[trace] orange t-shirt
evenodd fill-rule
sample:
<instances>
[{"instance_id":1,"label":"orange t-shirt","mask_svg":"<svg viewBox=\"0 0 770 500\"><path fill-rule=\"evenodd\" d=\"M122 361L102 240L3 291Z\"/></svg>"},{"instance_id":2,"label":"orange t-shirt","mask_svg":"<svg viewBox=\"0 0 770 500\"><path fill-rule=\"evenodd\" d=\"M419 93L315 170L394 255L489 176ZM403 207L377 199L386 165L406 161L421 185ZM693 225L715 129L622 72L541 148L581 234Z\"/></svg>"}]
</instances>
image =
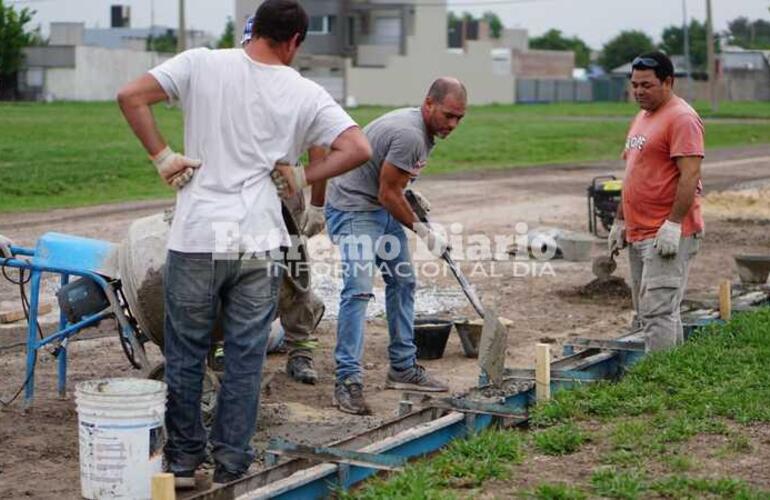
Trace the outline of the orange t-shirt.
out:
<instances>
[{"instance_id":1,"label":"orange t-shirt","mask_svg":"<svg viewBox=\"0 0 770 500\"><path fill-rule=\"evenodd\" d=\"M700 116L682 99L674 95L670 101L654 112L640 111L632 122L627 138L623 158L627 161L622 195L623 213L626 224L626 234L628 241L638 241L653 238L672 211L680 174L675 158L689 156L704 156L704 129ZM690 236L703 230L704 224L701 212L702 183L699 179L694 203L682 222L682 236Z\"/></svg>"}]
</instances>

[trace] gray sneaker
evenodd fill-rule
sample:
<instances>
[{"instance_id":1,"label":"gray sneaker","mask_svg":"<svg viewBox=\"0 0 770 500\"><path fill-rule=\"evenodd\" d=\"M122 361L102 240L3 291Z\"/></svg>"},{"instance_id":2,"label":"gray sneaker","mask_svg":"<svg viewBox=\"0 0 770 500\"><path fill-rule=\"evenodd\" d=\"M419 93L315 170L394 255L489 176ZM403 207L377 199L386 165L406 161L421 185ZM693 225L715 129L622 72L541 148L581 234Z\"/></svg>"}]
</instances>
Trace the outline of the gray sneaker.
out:
<instances>
[{"instance_id":1,"label":"gray sneaker","mask_svg":"<svg viewBox=\"0 0 770 500\"><path fill-rule=\"evenodd\" d=\"M317 383L318 379L318 375L314 368L312 359L305 356L294 356L287 359L286 371L290 378L303 383L313 385Z\"/></svg>"},{"instance_id":2,"label":"gray sneaker","mask_svg":"<svg viewBox=\"0 0 770 500\"><path fill-rule=\"evenodd\" d=\"M411 390L429 392L445 392L449 390L448 386L442 382L428 374L424 367L416 364L412 367L405 370L397 370L391 367L388 373L386 381L386 388L390 389Z\"/></svg>"},{"instance_id":3,"label":"gray sneaker","mask_svg":"<svg viewBox=\"0 0 770 500\"><path fill-rule=\"evenodd\" d=\"M362 384L347 380L341 383L337 382L335 386L333 402L335 406L340 410L344 412L359 415L369 415L372 413L370 408L366 402L363 395L363 389Z\"/></svg>"}]
</instances>

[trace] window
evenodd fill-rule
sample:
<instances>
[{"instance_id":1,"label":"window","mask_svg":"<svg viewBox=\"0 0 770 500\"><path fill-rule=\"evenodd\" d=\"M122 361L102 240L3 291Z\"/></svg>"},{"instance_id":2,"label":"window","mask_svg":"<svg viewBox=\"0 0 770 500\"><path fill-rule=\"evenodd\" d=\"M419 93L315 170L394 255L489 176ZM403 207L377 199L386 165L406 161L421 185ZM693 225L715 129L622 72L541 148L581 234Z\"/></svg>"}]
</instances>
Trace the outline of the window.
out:
<instances>
[{"instance_id":1,"label":"window","mask_svg":"<svg viewBox=\"0 0 770 500\"><path fill-rule=\"evenodd\" d=\"M336 16L331 15L327 16L310 16L309 23L308 33L313 34L328 34L333 32L335 28Z\"/></svg>"}]
</instances>

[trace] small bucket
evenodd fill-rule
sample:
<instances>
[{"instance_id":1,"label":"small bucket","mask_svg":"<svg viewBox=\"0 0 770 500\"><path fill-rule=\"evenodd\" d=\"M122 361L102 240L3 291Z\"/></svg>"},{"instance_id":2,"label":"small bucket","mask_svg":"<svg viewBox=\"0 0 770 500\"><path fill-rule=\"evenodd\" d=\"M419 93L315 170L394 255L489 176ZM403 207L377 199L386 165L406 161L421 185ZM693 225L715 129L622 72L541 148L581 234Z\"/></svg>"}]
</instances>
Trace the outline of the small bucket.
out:
<instances>
[{"instance_id":1,"label":"small bucket","mask_svg":"<svg viewBox=\"0 0 770 500\"><path fill-rule=\"evenodd\" d=\"M166 385L161 381L133 378L117 378L81 382L77 384L75 393L79 427L81 494L85 499L151 499L151 479L153 475L162 472L162 453L165 440L164 419L166 400Z\"/></svg>"},{"instance_id":2,"label":"small bucket","mask_svg":"<svg viewBox=\"0 0 770 500\"><path fill-rule=\"evenodd\" d=\"M417 349L416 358L426 360L439 359L443 356L452 326L452 322L443 319L433 318L424 318L420 319L416 319L414 325L414 341Z\"/></svg>"},{"instance_id":3,"label":"small bucket","mask_svg":"<svg viewBox=\"0 0 770 500\"><path fill-rule=\"evenodd\" d=\"M465 320L463 321L456 321L454 325L458 333L463 351L466 357L471 358L478 358L480 340L484 325L483 320L479 321L473 321Z\"/></svg>"},{"instance_id":4,"label":"small bucket","mask_svg":"<svg viewBox=\"0 0 770 500\"><path fill-rule=\"evenodd\" d=\"M767 283L770 272L770 255L736 255L734 256L740 279L743 284L763 284Z\"/></svg>"}]
</instances>

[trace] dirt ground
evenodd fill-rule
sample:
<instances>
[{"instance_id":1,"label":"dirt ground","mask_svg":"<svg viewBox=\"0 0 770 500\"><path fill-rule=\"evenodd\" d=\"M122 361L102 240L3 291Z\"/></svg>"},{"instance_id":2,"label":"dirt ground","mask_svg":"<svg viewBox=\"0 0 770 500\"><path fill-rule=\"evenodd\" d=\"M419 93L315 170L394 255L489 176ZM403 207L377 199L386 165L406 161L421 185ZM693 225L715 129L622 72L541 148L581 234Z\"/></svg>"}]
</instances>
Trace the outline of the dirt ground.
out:
<instances>
[{"instance_id":1,"label":"dirt ground","mask_svg":"<svg viewBox=\"0 0 770 500\"><path fill-rule=\"evenodd\" d=\"M123 355L115 334L71 343L68 382L71 394L63 400L56 397L56 360L48 353L40 355L36 377L34 407L24 412L21 399L0 410L0 440L4 447L0 459L0 498L79 498L79 480L77 416L71 390L78 381L96 378L132 376L133 372ZM489 256L460 262L485 304L496 306L499 315L514 321L509 331L506 361L507 367L530 367L534 364L535 344L542 339L555 343L554 353L568 337L614 338L622 333L632 316L628 297L586 296L575 291L592 281L591 263L556 260L516 266L511 260L498 260ZM611 173L622 177L622 166L620 162L596 165L541 167L425 178L419 182L419 189L432 201L434 220L446 224L462 223L464 242L471 247L469 235L510 236L517 234L517 223L586 231L586 188L594 176ZM272 378L265 390L256 445L261 447L269 436L279 436L305 443L322 444L376 425L396 414L399 392L383 390L387 363L387 328L383 317L368 321L365 357L367 397L376 414L363 418L342 414L331 407L335 320L324 320L318 330L321 346L315 358L321 381L315 387L294 383L284 375L284 355L270 355L264 375ZM744 209L748 202L741 202L741 213L731 214L729 196L719 196L714 209L706 209L707 236L691 271L688 298L714 299L720 278L738 279L732 255L770 253L770 218ZM43 232L55 231L119 242L133 219L161 211L169 203L159 202L0 216L0 233L30 247ZM770 182L770 145L713 152L702 170L707 193L760 188ZM24 348L10 346L24 339L23 324L0 329L0 397L6 402L24 381ZM475 360L464 357L457 334L452 333L443 359L423 362L432 372L448 381L456 393L474 384L479 376ZM420 287L456 295L459 287L449 273L433 277L419 276ZM0 310L19 307L17 288L0 279ZM474 317L473 309L467 304L442 312L446 318ZM616 275L628 279L628 264L625 252L620 255ZM605 250L605 240L596 239L591 255L599 255ZM154 345L148 349L152 360L162 360ZM107 321L98 328L101 333L114 331Z\"/></svg>"}]
</instances>

